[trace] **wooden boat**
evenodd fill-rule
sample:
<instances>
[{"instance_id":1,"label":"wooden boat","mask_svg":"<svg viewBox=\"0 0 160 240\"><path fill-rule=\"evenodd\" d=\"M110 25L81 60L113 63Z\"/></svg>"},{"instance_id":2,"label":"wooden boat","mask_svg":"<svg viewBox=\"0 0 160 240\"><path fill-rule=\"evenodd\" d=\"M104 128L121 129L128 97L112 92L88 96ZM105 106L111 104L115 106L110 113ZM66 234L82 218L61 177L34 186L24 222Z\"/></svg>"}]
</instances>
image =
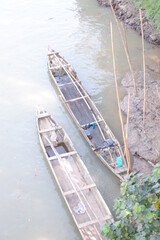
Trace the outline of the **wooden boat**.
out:
<instances>
[{"instance_id":1,"label":"wooden boat","mask_svg":"<svg viewBox=\"0 0 160 240\"><path fill-rule=\"evenodd\" d=\"M61 127L57 125L48 112L47 112L42 108L37 111L37 125L39 138L42 149L57 183L60 190L66 203L83 239L88 240L94 239L99 240L104 238L101 235L100 226L107 221L113 221L110 211L104 201L90 175L85 166L80 158L67 134L65 132Z\"/></svg>"},{"instance_id":2,"label":"wooden boat","mask_svg":"<svg viewBox=\"0 0 160 240\"><path fill-rule=\"evenodd\" d=\"M85 138L89 144L91 148L105 165L118 177L122 180L126 179L127 173L127 164L122 151L121 147L119 143L108 126L100 113L82 85L78 78L76 73L72 67L67 63L67 61L56 52L51 49L48 52L48 66L50 74L52 79L56 85L60 93L61 98L64 104Z\"/></svg>"}]
</instances>

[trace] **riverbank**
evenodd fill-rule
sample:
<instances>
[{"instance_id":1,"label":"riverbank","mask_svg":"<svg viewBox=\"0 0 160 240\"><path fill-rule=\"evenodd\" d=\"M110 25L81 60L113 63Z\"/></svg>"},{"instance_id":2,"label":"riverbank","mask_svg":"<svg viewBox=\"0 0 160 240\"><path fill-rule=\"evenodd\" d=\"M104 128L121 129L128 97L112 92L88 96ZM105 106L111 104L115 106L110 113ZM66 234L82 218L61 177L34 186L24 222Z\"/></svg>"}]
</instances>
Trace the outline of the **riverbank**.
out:
<instances>
[{"instance_id":1,"label":"riverbank","mask_svg":"<svg viewBox=\"0 0 160 240\"><path fill-rule=\"evenodd\" d=\"M133 0L112 0L112 5L116 14L116 16L126 24L130 26L131 28L135 30L140 34L141 34L141 27L140 23L139 10L136 8L134 2L133 4ZM153 24L150 20L147 19L145 9L142 9L143 24L144 36L145 40L146 40L150 43L157 45L160 45L160 31L156 30ZM110 6L109 1L110 0L97 0L100 5L102 6L106 6L106 7Z\"/></svg>"},{"instance_id":2,"label":"riverbank","mask_svg":"<svg viewBox=\"0 0 160 240\"><path fill-rule=\"evenodd\" d=\"M146 111L145 124L143 128L143 109L144 95L143 80L142 82L143 76L143 71L135 72L135 76L138 95L137 97L135 96L132 79L128 74L122 81L122 85L126 88L127 92L131 92L130 105L130 113L128 133L128 146L132 155L134 159L133 169L140 170L144 173L150 173L152 169L152 165L156 164L160 158L160 128L159 130L160 122L160 84L159 80L160 72L159 66L160 62L154 62L155 70L148 67L146 69ZM127 115L128 109L128 95L126 95L121 103L121 107L124 113Z\"/></svg>"},{"instance_id":3,"label":"riverbank","mask_svg":"<svg viewBox=\"0 0 160 240\"><path fill-rule=\"evenodd\" d=\"M147 65L146 70L146 114L145 125L143 128L143 104L144 100L143 77L143 70L134 72L135 76L138 95L136 98L134 92L133 83L130 75L128 73L122 80L122 85L125 87L126 91L131 93L130 104L130 115L128 133L128 146L133 157L133 169L137 171L140 170L145 174L151 173L154 164L159 163L160 153L160 132L159 128L160 122L160 92L160 85L159 81L160 71L160 59L156 57L154 59L150 59ZM141 28L140 24L139 11L134 5L132 0L112 0L113 7L116 14L118 18L122 20L129 25L134 29L141 35ZM143 22L144 34L144 38L149 42L156 45L160 45L160 32L154 29L153 25L151 23L145 16L145 10L142 10ZM124 98L121 103L121 108L123 112L127 115L128 109L128 93ZM109 0L98 0L99 4L105 6L110 7Z\"/></svg>"}]
</instances>

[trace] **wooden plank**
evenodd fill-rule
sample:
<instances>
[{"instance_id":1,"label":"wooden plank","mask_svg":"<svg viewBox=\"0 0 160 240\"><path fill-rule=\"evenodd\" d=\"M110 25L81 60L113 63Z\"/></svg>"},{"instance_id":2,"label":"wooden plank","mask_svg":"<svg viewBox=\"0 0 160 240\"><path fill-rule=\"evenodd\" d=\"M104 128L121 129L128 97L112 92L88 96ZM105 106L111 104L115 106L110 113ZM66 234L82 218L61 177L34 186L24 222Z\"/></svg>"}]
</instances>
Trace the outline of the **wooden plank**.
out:
<instances>
[{"instance_id":1,"label":"wooden plank","mask_svg":"<svg viewBox=\"0 0 160 240\"><path fill-rule=\"evenodd\" d=\"M54 70L56 68L54 67L49 67L49 70ZM64 65L66 67L71 65ZM51 58L51 60L52 60L52 59Z\"/></svg>"},{"instance_id":2,"label":"wooden plank","mask_svg":"<svg viewBox=\"0 0 160 240\"><path fill-rule=\"evenodd\" d=\"M77 101L78 100L83 99L85 98L84 97L86 98L89 96L85 96L83 97L81 97L80 97L72 99L65 101L65 103Z\"/></svg>"},{"instance_id":3,"label":"wooden plank","mask_svg":"<svg viewBox=\"0 0 160 240\"><path fill-rule=\"evenodd\" d=\"M57 130L62 129L62 127L54 127L56 128L51 128L39 130L39 133L44 133Z\"/></svg>"},{"instance_id":4,"label":"wooden plank","mask_svg":"<svg viewBox=\"0 0 160 240\"><path fill-rule=\"evenodd\" d=\"M93 220L89 221L83 223L78 225L79 230L80 229L88 226L91 225L102 222L113 218L109 215L103 218L98 220L98 219Z\"/></svg>"},{"instance_id":5,"label":"wooden plank","mask_svg":"<svg viewBox=\"0 0 160 240\"><path fill-rule=\"evenodd\" d=\"M39 114L37 117L38 119L46 117L50 117L51 115L47 113L42 113L44 114Z\"/></svg>"},{"instance_id":6,"label":"wooden plank","mask_svg":"<svg viewBox=\"0 0 160 240\"><path fill-rule=\"evenodd\" d=\"M97 121L95 121L90 123L90 125L93 125L94 123L97 124L100 122L105 122L103 121L105 120L101 119ZM82 128L88 125L86 124L82 125L80 125Z\"/></svg>"},{"instance_id":7,"label":"wooden plank","mask_svg":"<svg viewBox=\"0 0 160 240\"><path fill-rule=\"evenodd\" d=\"M121 174L125 172L127 172L127 168L117 168L115 169L116 173Z\"/></svg>"},{"instance_id":8,"label":"wooden plank","mask_svg":"<svg viewBox=\"0 0 160 240\"><path fill-rule=\"evenodd\" d=\"M78 189L77 190L77 191L81 191L95 187L97 186L93 183L94 184L87 185ZM75 190L69 190L71 191L64 192L64 196L65 196L75 193Z\"/></svg>"},{"instance_id":9,"label":"wooden plank","mask_svg":"<svg viewBox=\"0 0 160 240\"><path fill-rule=\"evenodd\" d=\"M59 87L62 87L66 85L73 84L72 80L71 82L66 83L62 84L58 84Z\"/></svg>"},{"instance_id":10,"label":"wooden plank","mask_svg":"<svg viewBox=\"0 0 160 240\"><path fill-rule=\"evenodd\" d=\"M59 154L61 158L64 157L69 156L71 156L78 153L75 151L71 151L73 152L62 153L64 154ZM54 160L58 158L57 156L54 156L49 158L48 157L49 161Z\"/></svg>"}]
</instances>

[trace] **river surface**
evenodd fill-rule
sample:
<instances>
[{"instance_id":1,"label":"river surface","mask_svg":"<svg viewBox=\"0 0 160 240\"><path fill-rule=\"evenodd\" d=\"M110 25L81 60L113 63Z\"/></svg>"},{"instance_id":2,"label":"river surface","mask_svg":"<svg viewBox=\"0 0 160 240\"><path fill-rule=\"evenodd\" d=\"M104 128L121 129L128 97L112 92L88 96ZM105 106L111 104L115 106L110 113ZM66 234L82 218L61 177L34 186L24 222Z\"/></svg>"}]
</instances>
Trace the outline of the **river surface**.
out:
<instances>
[{"instance_id":1,"label":"river surface","mask_svg":"<svg viewBox=\"0 0 160 240\"><path fill-rule=\"evenodd\" d=\"M114 199L119 196L119 181L100 161L91 151L64 107L61 103L56 90L50 81L47 68L47 52L48 44L61 53L76 70L81 81L103 115L108 124L121 142L122 140L115 93L110 37L110 21L113 21L115 44L117 72L119 82L129 70L116 26L110 9L100 8L95 0L61 0L16 0L12 1L6 0L0 0L0 7L1 11L0 18L0 27L1 31L0 44L0 78L1 82L0 93L0 105L1 109L0 120L0 225L0 240L77 240L82 239L69 213L45 159L41 151L37 135L35 111L38 104L43 105L52 115L58 123L62 125L69 135L97 185L101 193L112 212ZM141 39L133 30L127 30L127 36L129 51L132 58L134 69L142 68ZM156 56L160 53L158 48L146 44L146 54ZM120 87L121 98L125 93L124 89Z\"/></svg>"}]
</instances>

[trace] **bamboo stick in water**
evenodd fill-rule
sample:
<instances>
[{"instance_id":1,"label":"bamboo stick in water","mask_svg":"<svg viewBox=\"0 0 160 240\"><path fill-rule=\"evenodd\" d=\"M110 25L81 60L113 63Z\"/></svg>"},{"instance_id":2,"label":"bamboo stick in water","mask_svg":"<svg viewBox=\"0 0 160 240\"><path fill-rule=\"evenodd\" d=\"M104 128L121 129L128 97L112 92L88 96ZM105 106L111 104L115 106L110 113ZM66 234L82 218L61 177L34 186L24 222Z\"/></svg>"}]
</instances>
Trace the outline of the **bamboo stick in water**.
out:
<instances>
[{"instance_id":1,"label":"bamboo stick in water","mask_svg":"<svg viewBox=\"0 0 160 240\"><path fill-rule=\"evenodd\" d=\"M128 129L129 123L130 109L130 92L129 90L128 97L128 106L127 119L126 132L126 141L128 137Z\"/></svg>"},{"instance_id":2,"label":"bamboo stick in water","mask_svg":"<svg viewBox=\"0 0 160 240\"><path fill-rule=\"evenodd\" d=\"M145 71L146 73L145 68L145 59L144 44L144 38L143 27L142 12L140 8L139 11L140 15L141 27L142 43L142 47L143 61L143 70L144 86L144 96L143 111L143 129L145 125L145 121L146 105L146 75Z\"/></svg>"},{"instance_id":3,"label":"bamboo stick in water","mask_svg":"<svg viewBox=\"0 0 160 240\"><path fill-rule=\"evenodd\" d=\"M112 5L111 0L109 0L112 11L117 25L119 33L120 33L120 35L123 45L127 59L129 66L133 82L135 92L135 96L137 96L137 91L136 86L135 79L134 75L133 70L130 59L128 52L128 51L125 41L123 37L122 32L119 25L115 12Z\"/></svg>"},{"instance_id":4,"label":"bamboo stick in water","mask_svg":"<svg viewBox=\"0 0 160 240\"><path fill-rule=\"evenodd\" d=\"M116 90L117 100L118 104L119 114L121 125L123 138L125 149L126 157L128 165L128 173L131 172L130 156L129 153L128 149L127 142L124 130L124 126L123 122L121 109L120 106L120 99L119 95L118 86L116 72L115 58L114 49L113 36L112 23L110 23L111 35L112 52L113 58L113 62L114 74L115 80Z\"/></svg>"}]
</instances>

